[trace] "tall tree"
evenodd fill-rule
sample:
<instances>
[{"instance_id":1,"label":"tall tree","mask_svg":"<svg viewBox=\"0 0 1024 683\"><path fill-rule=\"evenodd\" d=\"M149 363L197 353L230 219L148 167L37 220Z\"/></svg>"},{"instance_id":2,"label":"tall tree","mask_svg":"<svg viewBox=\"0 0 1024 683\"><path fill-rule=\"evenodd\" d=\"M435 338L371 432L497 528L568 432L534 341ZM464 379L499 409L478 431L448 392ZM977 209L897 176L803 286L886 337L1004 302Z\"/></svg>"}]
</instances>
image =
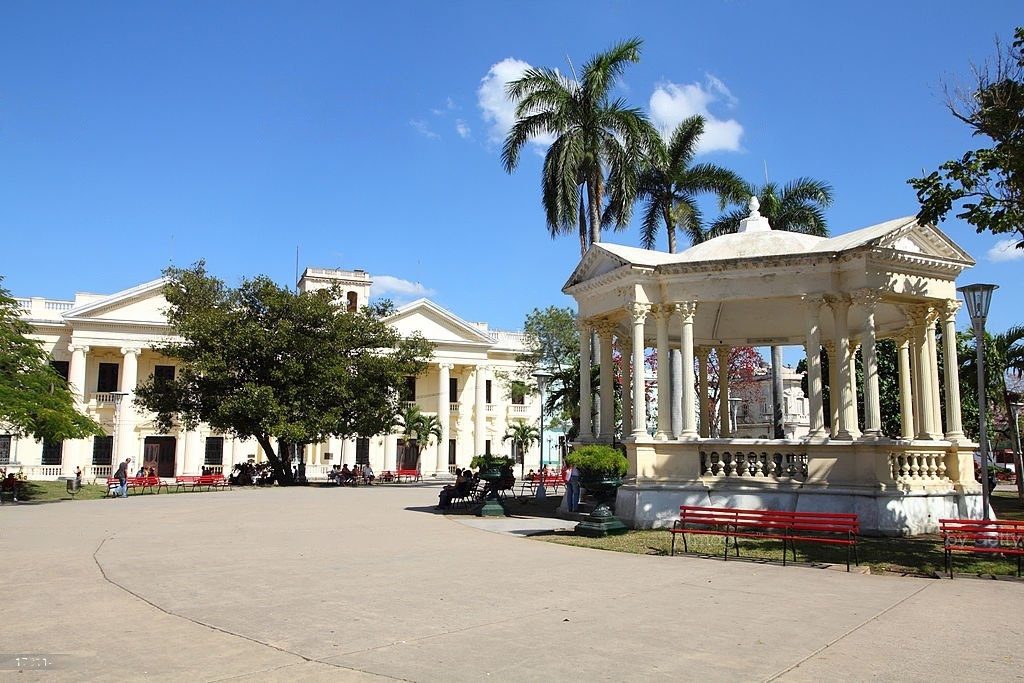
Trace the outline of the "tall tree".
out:
<instances>
[{"instance_id":1,"label":"tall tree","mask_svg":"<svg viewBox=\"0 0 1024 683\"><path fill-rule=\"evenodd\" d=\"M428 447L435 440L439 440L443 433L441 423L436 415L423 413L418 406L404 406L397 419L403 430L404 435L407 441L400 469L419 469L419 456L422 450Z\"/></svg>"},{"instance_id":2,"label":"tall tree","mask_svg":"<svg viewBox=\"0 0 1024 683\"><path fill-rule=\"evenodd\" d=\"M510 423L506 432L501 442L512 441L515 458L524 468L525 452L535 443L539 442L541 435L539 429L523 420L516 420Z\"/></svg>"},{"instance_id":3,"label":"tall tree","mask_svg":"<svg viewBox=\"0 0 1024 683\"><path fill-rule=\"evenodd\" d=\"M169 431L176 419L189 428L200 422L243 439L255 438L271 464L279 482L290 483L292 476L284 461L288 444L318 443L329 437L370 437L390 429L399 407L399 390L407 376L421 373L433 347L419 335L403 338L383 321L391 306L383 304L348 313L343 294L338 288L296 294L260 275L232 290L206 272L202 261L189 269L168 268L164 274L169 280L164 292L169 304L167 319L180 339L159 347L165 355L180 361L174 380L149 381L137 389L137 403L155 413L158 428ZM282 452L275 451L271 440L276 439Z\"/></svg>"},{"instance_id":4,"label":"tall tree","mask_svg":"<svg viewBox=\"0 0 1024 683\"><path fill-rule=\"evenodd\" d=\"M908 180L916 191L921 207L917 220L934 224L945 218L955 204L961 208L956 217L965 220L980 232L986 231L996 234L1013 234L1018 238L1017 249L1024 249L1024 28L1017 27L1012 47L1006 48L997 40L995 62L973 67L974 87L971 91L946 88L946 103L953 116L973 129L973 135L989 139L989 147L966 151L960 158L946 162L929 175Z\"/></svg>"},{"instance_id":5,"label":"tall tree","mask_svg":"<svg viewBox=\"0 0 1024 683\"><path fill-rule=\"evenodd\" d=\"M540 366L552 370L559 370L568 366L579 356L580 348L576 313L572 309L550 306L544 310L534 309L526 318L524 326L527 351L518 355L516 360L519 364L518 374L522 377L527 377Z\"/></svg>"},{"instance_id":6,"label":"tall tree","mask_svg":"<svg viewBox=\"0 0 1024 683\"><path fill-rule=\"evenodd\" d=\"M760 188L749 187L748 195L757 196L760 203L760 213L767 218L773 229L825 237L828 233L824 210L832 204L832 186L824 182L805 177L787 183L781 190L777 184L768 182ZM782 349L778 346L771 346L773 400L775 419L775 438L784 438L782 394ZM749 215L745 209L736 209L722 216L712 223L708 237L737 232L741 220Z\"/></svg>"},{"instance_id":7,"label":"tall tree","mask_svg":"<svg viewBox=\"0 0 1024 683\"><path fill-rule=\"evenodd\" d=\"M31 327L20 318L18 305L5 288L0 287L0 424L4 430L51 442L105 435L103 427L77 410L66 380L51 367L49 356L39 341L30 338Z\"/></svg>"},{"instance_id":8,"label":"tall tree","mask_svg":"<svg viewBox=\"0 0 1024 683\"><path fill-rule=\"evenodd\" d=\"M635 159L649 151L658 135L641 110L627 106L622 99L612 99L611 90L628 65L639 61L641 41L635 38L615 45L607 51L594 56L584 65L578 81L550 68L528 69L521 78L507 83L506 92L516 106L516 121L503 144L502 163L509 174L517 167L522 148L531 140L544 136L555 137L545 156L542 177L542 199L548 229L552 237L570 233L578 226L582 257L590 244L600 242L606 179L613 173L612 185L616 192L630 197L635 195ZM616 223L620 226L629 221L628 209L616 213Z\"/></svg>"},{"instance_id":9,"label":"tall tree","mask_svg":"<svg viewBox=\"0 0 1024 683\"><path fill-rule=\"evenodd\" d=\"M704 229L702 213L697 202L698 195L709 193L718 195L721 210L728 204L741 203L748 198L746 183L734 172L711 163L692 164L700 138L704 131L705 118L699 115L686 118L672 132L667 143L659 136L649 155L643 158L637 184L637 198L644 203L643 219L641 226L641 246L653 250L661 224L666 228L669 253L676 253L676 229L682 229L692 245L704 240Z\"/></svg>"}]
</instances>

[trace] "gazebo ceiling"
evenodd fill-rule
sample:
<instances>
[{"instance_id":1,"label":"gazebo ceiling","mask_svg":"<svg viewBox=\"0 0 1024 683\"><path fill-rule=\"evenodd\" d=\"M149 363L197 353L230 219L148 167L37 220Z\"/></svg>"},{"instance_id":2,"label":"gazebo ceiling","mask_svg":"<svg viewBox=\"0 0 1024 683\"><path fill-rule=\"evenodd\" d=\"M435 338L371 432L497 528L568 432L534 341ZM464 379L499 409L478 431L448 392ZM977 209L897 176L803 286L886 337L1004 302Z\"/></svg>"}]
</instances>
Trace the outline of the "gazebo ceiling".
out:
<instances>
[{"instance_id":1,"label":"gazebo ceiling","mask_svg":"<svg viewBox=\"0 0 1024 683\"><path fill-rule=\"evenodd\" d=\"M697 302L694 329L694 343L762 346L803 344L808 326L803 299L853 296L853 302L866 295L876 298L875 325L879 337L891 336L907 327L913 306L941 306L956 297L955 278L965 269L974 265L973 259L934 226L920 224L912 217L898 219L831 238L769 230L763 217L751 215L757 224L745 232L721 236L676 254L605 243L594 244L580 262L562 290L577 300L581 318L618 321L624 334L632 320L626 305ZM855 335L864 325L866 310L854 304L849 311L849 328ZM833 337L833 320L826 308L820 316L822 339ZM653 339L656 331L653 316L646 317L645 338ZM670 338L678 340L678 324L671 323Z\"/></svg>"}]
</instances>

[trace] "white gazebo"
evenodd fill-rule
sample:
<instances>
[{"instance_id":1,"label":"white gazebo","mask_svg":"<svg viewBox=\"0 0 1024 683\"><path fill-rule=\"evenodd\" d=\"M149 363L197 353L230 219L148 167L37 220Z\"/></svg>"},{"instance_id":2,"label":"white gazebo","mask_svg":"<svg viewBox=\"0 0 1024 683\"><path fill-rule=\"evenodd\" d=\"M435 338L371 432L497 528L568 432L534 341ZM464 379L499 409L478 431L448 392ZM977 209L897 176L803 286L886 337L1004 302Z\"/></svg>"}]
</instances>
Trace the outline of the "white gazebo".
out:
<instances>
[{"instance_id":1,"label":"white gazebo","mask_svg":"<svg viewBox=\"0 0 1024 683\"><path fill-rule=\"evenodd\" d=\"M581 340L597 331L599 358L592 362L589 343L581 343L581 442L612 443L615 439L612 348L615 338L623 358L622 441L626 444L631 470L618 495L616 514L636 528L667 526L677 517L680 504L858 513L863 532L909 535L936 531L939 517L981 517L981 494L973 472L973 449L962 430L955 341L956 277L975 261L935 227L920 224L911 216L829 238L772 230L752 197L751 212L736 234L721 236L676 254L602 243L592 245L562 290L578 302ZM719 405L709 407L707 362L711 353L725 359L733 346L802 346L808 353L809 435L799 440L729 438L728 373L719 378ZM898 351L901 434L882 434L876 340L894 338ZM648 436L644 381L633 381L649 346L658 349L658 388L670 387L669 350L682 351L681 392L658 391L657 434ZM599 419L593 420L589 368L594 361L600 364ZM942 324L945 387L940 389L935 323ZM721 410L718 438L710 438L711 410ZM826 425L822 396L823 384L830 388L831 412ZM821 377L819 348L828 351L830 376ZM858 386L854 370L856 353L862 354L864 382ZM864 418L858 416L858 394L863 398ZM682 416L673 432L672 412ZM941 390L945 391L945 415L940 408Z\"/></svg>"}]
</instances>

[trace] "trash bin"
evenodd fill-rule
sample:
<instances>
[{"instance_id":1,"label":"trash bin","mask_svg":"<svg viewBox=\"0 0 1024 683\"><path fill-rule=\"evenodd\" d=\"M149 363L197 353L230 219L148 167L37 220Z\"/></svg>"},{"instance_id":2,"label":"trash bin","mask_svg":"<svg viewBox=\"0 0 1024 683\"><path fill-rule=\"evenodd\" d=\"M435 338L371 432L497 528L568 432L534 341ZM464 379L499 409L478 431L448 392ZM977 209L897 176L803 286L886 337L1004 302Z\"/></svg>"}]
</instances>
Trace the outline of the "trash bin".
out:
<instances>
[{"instance_id":1,"label":"trash bin","mask_svg":"<svg viewBox=\"0 0 1024 683\"><path fill-rule=\"evenodd\" d=\"M74 500L74 496L79 492L79 485L77 477L73 476L61 476L58 480L64 480L66 484L66 491Z\"/></svg>"}]
</instances>

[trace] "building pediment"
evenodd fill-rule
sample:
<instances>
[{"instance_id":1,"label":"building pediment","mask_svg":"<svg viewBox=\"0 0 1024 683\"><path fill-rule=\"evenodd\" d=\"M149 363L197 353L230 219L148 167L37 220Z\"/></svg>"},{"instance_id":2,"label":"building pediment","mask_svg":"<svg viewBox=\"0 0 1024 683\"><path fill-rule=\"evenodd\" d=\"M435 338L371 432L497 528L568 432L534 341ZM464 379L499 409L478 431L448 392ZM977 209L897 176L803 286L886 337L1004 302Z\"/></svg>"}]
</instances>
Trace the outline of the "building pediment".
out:
<instances>
[{"instance_id":1,"label":"building pediment","mask_svg":"<svg viewBox=\"0 0 1024 683\"><path fill-rule=\"evenodd\" d=\"M64 319L77 326L88 323L130 325L165 326L168 304L164 294L165 278L161 278L114 294L97 298L91 297L86 301L79 303L64 313Z\"/></svg>"},{"instance_id":2,"label":"building pediment","mask_svg":"<svg viewBox=\"0 0 1024 683\"><path fill-rule=\"evenodd\" d=\"M399 332L404 337L418 333L428 340L437 344L485 345L492 346L495 342L490 335L478 326L463 320L445 309L426 299L420 299L400 308L385 320L388 325Z\"/></svg>"}]
</instances>

